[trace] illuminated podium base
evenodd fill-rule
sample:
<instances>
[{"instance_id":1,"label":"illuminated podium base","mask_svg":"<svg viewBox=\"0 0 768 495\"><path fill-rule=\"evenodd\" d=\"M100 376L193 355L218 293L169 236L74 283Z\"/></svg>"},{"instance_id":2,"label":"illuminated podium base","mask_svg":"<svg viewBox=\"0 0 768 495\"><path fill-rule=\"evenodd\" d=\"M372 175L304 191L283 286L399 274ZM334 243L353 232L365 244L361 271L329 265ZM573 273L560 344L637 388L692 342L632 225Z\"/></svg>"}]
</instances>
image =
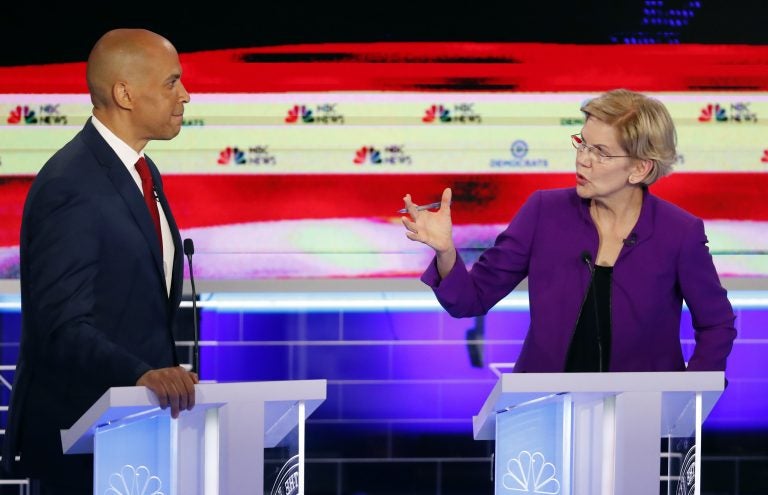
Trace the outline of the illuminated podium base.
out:
<instances>
[{"instance_id":1,"label":"illuminated podium base","mask_svg":"<svg viewBox=\"0 0 768 495\"><path fill-rule=\"evenodd\" d=\"M701 487L701 425L718 399L724 387L724 374L720 372L651 372L643 373L503 373L479 413L473 418L474 438L480 440L495 440L495 494L530 493L569 495L620 495L699 494Z\"/></svg>"},{"instance_id":2,"label":"illuminated podium base","mask_svg":"<svg viewBox=\"0 0 768 495\"><path fill-rule=\"evenodd\" d=\"M192 411L183 411L175 421L167 410L161 410L153 393L144 387L116 387L109 389L69 430L62 430L62 443L65 454L94 453L94 494L123 494L204 495L246 493L264 493L284 495L303 495L304 471L304 421L326 398L326 380L243 382L196 385L196 404Z\"/></svg>"}]
</instances>

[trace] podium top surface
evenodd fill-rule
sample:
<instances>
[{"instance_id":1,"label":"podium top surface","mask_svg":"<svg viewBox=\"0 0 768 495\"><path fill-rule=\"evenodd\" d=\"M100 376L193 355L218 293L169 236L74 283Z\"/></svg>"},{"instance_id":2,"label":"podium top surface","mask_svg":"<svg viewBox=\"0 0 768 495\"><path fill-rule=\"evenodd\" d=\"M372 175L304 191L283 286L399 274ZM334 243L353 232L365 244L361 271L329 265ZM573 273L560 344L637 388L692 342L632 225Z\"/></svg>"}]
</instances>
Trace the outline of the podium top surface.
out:
<instances>
[{"instance_id":1,"label":"podium top surface","mask_svg":"<svg viewBox=\"0 0 768 495\"><path fill-rule=\"evenodd\" d=\"M309 416L326 398L327 380L288 380L280 381L214 383L195 384L195 410L232 405L239 407L263 403L268 416L276 418L281 416L283 409L290 408L296 401L305 401L305 416ZM139 416L160 411L159 403L155 395L147 387L135 386L133 387L113 387L107 390L80 418L72 427L61 432L63 451L67 453L85 453L93 451L93 437L98 427L107 424L133 416ZM168 408L165 413L171 414ZM188 412L182 411L182 415Z\"/></svg>"},{"instance_id":2,"label":"podium top surface","mask_svg":"<svg viewBox=\"0 0 768 495\"><path fill-rule=\"evenodd\" d=\"M724 372L682 372L632 372L610 373L503 373L499 380L502 393L547 392L551 393L574 392L645 392L649 391L670 392L722 391L724 387Z\"/></svg>"},{"instance_id":3,"label":"podium top surface","mask_svg":"<svg viewBox=\"0 0 768 495\"><path fill-rule=\"evenodd\" d=\"M611 373L508 373L502 374L477 415L473 418L474 438L479 439L492 439L495 428L495 417L498 412L535 400L565 393L609 396L625 393L657 392L669 396L684 393L693 395L699 391L704 395L707 413L724 389L725 380L723 372L633 372Z\"/></svg>"}]
</instances>

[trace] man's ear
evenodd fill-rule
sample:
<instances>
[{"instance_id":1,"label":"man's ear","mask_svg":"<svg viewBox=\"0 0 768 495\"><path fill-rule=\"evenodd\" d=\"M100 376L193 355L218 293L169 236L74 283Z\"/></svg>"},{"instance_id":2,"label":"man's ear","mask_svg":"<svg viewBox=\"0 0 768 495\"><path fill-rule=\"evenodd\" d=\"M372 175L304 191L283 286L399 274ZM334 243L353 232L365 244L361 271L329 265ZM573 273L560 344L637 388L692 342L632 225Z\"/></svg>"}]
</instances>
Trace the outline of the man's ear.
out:
<instances>
[{"instance_id":1,"label":"man's ear","mask_svg":"<svg viewBox=\"0 0 768 495\"><path fill-rule=\"evenodd\" d=\"M637 184L642 183L645 178L650 174L653 169L654 165L652 160L641 160L637 159L636 162L628 179L631 184Z\"/></svg>"},{"instance_id":2,"label":"man's ear","mask_svg":"<svg viewBox=\"0 0 768 495\"><path fill-rule=\"evenodd\" d=\"M127 82L119 81L114 84L112 88L112 92L113 98L119 107L129 109L133 107L133 103L130 88Z\"/></svg>"}]
</instances>

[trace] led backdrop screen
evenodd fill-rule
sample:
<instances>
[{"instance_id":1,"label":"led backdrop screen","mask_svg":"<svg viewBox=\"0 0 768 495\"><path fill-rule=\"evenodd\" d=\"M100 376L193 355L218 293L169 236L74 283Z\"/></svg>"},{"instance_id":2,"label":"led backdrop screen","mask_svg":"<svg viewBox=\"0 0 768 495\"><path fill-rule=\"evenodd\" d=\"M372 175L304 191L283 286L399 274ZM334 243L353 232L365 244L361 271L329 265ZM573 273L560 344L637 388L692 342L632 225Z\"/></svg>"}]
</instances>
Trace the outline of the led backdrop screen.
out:
<instances>
[{"instance_id":1,"label":"led backdrop screen","mask_svg":"<svg viewBox=\"0 0 768 495\"><path fill-rule=\"evenodd\" d=\"M651 187L653 192L704 218L718 270L722 276L759 277L768 275L764 253L768 251L768 154L767 48L714 45L618 46L476 43L368 43L222 50L182 54L183 81L191 94L181 134L172 141L152 141L145 152L161 167L166 192L183 235L196 241L196 278L215 280L417 277L432 257L429 249L406 239L398 211L407 192L419 203L436 202L445 186L454 189L453 215L456 241L470 264L484 247L488 247L532 191L575 185L575 154L568 135L579 132L584 120L579 108L588 99L608 89L623 87L648 93L666 103L678 127L679 157L674 173ZM23 201L32 179L43 163L84 125L92 109L85 88L83 62L0 68L0 278L18 278L18 239ZM611 68L599 61L617 60Z\"/></svg>"}]
</instances>

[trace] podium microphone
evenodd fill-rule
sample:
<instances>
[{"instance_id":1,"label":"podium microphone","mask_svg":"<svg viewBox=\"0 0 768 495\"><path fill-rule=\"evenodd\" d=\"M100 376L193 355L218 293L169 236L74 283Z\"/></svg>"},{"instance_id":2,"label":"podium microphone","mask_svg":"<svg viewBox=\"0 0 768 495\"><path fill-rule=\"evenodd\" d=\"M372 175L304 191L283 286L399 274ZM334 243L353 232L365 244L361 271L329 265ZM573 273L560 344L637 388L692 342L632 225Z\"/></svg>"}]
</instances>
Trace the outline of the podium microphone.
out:
<instances>
[{"instance_id":1,"label":"podium microphone","mask_svg":"<svg viewBox=\"0 0 768 495\"><path fill-rule=\"evenodd\" d=\"M590 253L586 250L581 253L581 257L590 271L590 282L589 286L592 291L593 309L595 321L595 326L597 335L598 357L599 361L598 366L598 371L603 373L603 354L601 330L597 300L596 288L594 278L595 280L595 270Z\"/></svg>"},{"instance_id":2,"label":"podium microphone","mask_svg":"<svg viewBox=\"0 0 768 495\"><path fill-rule=\"evenodd\" d=\"M192 366L192 371L200 375L199 360L199 334L196 302L197 298L194 279L192 263L192 256L194 253L194 244L191 238L186 238L183 242L183 247L184 255L187 256L189 268L190 280L192 295L193 317L193 328L194 334Z\"/></svg>"}]
</instances>

